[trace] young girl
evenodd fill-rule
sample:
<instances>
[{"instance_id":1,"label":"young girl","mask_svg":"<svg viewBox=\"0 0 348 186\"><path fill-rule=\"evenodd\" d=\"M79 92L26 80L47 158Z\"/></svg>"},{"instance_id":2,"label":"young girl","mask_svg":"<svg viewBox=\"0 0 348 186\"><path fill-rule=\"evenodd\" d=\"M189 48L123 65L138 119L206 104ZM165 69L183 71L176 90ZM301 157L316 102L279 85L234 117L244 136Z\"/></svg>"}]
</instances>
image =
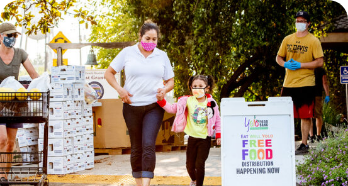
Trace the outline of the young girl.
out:
<instances>
[{"instance_id":1,"label":"young girl","mask_svg":"<svg viewBox=\"0 0 348 186\"><path fill-rule=\"evenodd\" d=\"M184 132L189 135L186 156L187 158L186 163L186 167L191 180L190 186L201 186L203 185L205 170L205 162L209 154L211 143L211 137L214 133L214 129L216 133L217 144L220 145L221 141L220 119L218 106L216 102L209 93L212 93L213 83L213 78L210 76L199 75L190 77L188 84L190 90L193 96L183 96L179 98L177 103L173 104L167 103L165 99L161 99L162 95L157 94L158 103L163 109L169 113L176 113L172 129L175 132Z\"/></svg>"}]
</instances>

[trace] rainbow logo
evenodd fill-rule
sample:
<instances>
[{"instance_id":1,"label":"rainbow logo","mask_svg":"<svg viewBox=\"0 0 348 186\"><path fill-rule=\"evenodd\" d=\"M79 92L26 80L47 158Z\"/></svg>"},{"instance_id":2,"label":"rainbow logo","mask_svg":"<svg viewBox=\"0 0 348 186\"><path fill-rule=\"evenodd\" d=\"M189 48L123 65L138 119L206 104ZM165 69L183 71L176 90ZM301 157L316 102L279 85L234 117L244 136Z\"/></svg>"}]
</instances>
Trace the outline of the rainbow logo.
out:
<instances>
[{"instance_id":1,"label":"rainbow logo","mask_svg":"<svg viewBox=\"0 0 348 186\"><path fill-rule=\"evenodd\" d=\"M260 120L256 119L256 116L254 116L254 119L247 119L245 116L245 121L244 125L247 129L247 132L249 132L249 130L268 130L268 120Z\"/></svg>"}]
</instances>

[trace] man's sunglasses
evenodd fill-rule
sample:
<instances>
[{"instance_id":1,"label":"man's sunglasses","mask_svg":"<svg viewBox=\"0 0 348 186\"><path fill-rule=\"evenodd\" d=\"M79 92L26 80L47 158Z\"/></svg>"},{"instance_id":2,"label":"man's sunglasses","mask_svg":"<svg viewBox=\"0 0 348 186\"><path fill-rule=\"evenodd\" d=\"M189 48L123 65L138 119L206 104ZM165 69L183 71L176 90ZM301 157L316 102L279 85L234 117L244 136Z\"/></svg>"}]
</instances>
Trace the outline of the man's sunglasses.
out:
<instances>
[{"instance_id":1,"label":"man's sunglasses","mask_svg":"<svg viewBox=\"0 0 348 186\"><path fill-rule=\"evenodd\" d=\"M8 38L9 37L13 37L17 38L18 36L18 34L16 33L12 33L10 34L6 34Z\"/></svg>"}]
</instances>

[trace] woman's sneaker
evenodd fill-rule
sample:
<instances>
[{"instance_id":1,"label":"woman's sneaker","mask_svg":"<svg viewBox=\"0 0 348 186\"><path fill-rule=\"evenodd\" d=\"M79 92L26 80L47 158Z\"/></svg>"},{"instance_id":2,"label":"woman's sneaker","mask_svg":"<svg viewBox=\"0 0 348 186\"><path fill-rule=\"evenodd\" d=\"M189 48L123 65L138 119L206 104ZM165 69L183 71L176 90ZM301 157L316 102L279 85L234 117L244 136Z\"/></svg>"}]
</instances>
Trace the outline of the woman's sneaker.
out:
<instances>
[{"instance_id":1,"label":"woman's sneaker","mask_svg":"<svg viewBox=\"0 0 348 186\"><path fill-rule=\"evenodd\" d=\"M301 145L296 149L295 154L296 155L302 155L308 153L309 147L308 145L304 145L302 142Z\"/></svg>"},{"instance_id":2,"label":"woman's sneaker","mask_svg":"<svg viewBox=\"0 0 348 186\"><path fill-rule=\"evenodd\" d=\"M190 185L188 186L196 186L196 181L191 181Z\"/></svg>"}]
</instances>

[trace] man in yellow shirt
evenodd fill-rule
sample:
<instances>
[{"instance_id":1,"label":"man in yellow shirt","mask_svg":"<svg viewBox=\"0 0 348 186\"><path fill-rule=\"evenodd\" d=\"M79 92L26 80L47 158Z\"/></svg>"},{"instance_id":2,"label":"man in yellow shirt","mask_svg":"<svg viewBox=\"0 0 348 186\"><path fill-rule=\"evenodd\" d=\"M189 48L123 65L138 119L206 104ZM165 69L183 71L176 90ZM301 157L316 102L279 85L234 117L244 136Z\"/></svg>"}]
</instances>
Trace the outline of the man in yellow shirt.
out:
<instances>
[{"instance_id":1,"label":"man in yellow shirt","mask_svg":"<svg viewBox=\"0 0 348 186\"><path fill-rule=\"evenodd\" d=\"M294 118L301 118L301 123L302 143L296 151L295 155L307 153L309 148L307 141L309 131L311 123L310 119L313 117L315 82L314 69L323 66L323 51L319 40L313 35L309 33L308 28L310 24L310 17L308 13L304 11L298 11L295 17L296 19L295 25L296 25L297 32L286 36L282 42L276 60L279 65L285 68L286 72L281 96L291 96L294 104Z\"/></svg>"}]
</instances>

